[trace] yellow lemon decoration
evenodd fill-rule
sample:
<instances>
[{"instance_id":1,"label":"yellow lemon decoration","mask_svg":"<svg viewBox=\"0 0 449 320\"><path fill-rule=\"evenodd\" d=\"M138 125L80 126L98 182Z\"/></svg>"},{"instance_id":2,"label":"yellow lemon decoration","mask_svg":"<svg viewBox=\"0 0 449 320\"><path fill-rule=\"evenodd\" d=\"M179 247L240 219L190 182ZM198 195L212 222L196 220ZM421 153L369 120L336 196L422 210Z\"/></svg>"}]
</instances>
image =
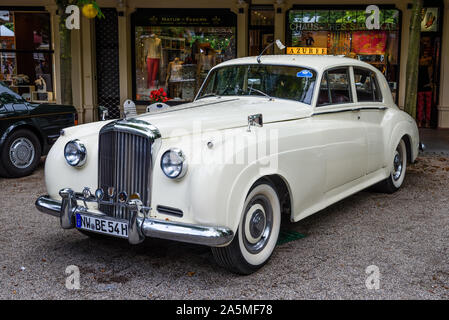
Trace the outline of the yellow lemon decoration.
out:
<instances>
[{"instance_id":1,"label":"yellow lemon decoration","mask_svg":"<svg viewBox=\"0 0 449 320\"><path fill-rule=\"evenodd\" d=\"M82 11L83 15L88 18L90 19L95 18L98 13L97 9L92 5L94 4L87 4L83 6Z\"/></svg>"}]
</instances>

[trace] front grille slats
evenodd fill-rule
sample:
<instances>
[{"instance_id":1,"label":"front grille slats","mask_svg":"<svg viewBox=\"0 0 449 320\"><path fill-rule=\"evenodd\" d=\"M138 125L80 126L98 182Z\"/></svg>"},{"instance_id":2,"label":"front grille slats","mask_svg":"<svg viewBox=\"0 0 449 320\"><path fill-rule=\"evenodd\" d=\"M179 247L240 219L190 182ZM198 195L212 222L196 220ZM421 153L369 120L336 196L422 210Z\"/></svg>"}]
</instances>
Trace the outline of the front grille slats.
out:
<instances>
[{"instance_id":1,"label":"front grille slats","mask_svg":"<svg viewBox=\"0 0 449 320\"><path fill-rule=\"evenodd\" d=\"M119 192L124 191L129 195L134 193L138 193L144 205L149 206L150 194L149 188L151 169L151 145L152 141L146 137L135 134L113 130L100 133L99 146L99 172L98 183L105 193L105 199L109 200L107 193L109 187L114 187L117 196ZM108 215L113 217L127 219L127 211L125 207L119 207L107 205L100 205L100 210Z\"/></svg>"}]
</instances>

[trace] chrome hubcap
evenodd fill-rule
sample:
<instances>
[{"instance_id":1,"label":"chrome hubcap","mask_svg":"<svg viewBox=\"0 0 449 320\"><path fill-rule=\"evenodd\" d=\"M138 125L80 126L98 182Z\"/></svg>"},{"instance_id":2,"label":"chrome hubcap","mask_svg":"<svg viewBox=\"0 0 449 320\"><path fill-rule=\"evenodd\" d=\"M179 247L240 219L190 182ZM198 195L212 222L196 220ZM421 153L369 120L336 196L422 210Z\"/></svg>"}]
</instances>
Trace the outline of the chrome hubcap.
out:
<instances>
[{"instance_id":1,"label":"chrome hubcap","mask_svg":"<svg viewBox=\"0 0 449 320\"><path fill-rule=\"evenodd\" d=\"M393 170L392 175L394 180L396 181L401 177L403 168L402 154L399 148L395 151L395 152L393 164Z\"/></svg>"},{"instance_id":2,"label":"chrome hubcap","mask_svg":"<svg viewBox=\"0 0 449 320\"><path fill-rule=\"evenodd\" d=\"M273 225L273 212L269 200L263 195L258 195L248 204L246 212L243 218L244 223L243 228L243 242L247 250L251 253L255 254L261 251L266 245L270 237Z\"/></svg>"},{"instance_id":3,"label":"chrome hubcap","mask_svg":"<svg viewBox=\"0 0 449 320\"><path fill-rule=\"evenodd\" d=\"M256 210L253 214L250 223L250 232L252 237L257 239L261 236L265 226L265 216L262 210Z\"/></svg>"},{"instance_id":4,"label":"chrome hubcap","mask_svg":"<svg viewBox=\"0 0 449 320\"><path fill-rule=\"evenodd\" d=\"M34 159L35 153L34 145L32 143L29 139L22 137L15 140L12 144L9 151L9 156L11 161L14 166L21 169L26 168L31 165Z\"/></svg>"}]
</instances>

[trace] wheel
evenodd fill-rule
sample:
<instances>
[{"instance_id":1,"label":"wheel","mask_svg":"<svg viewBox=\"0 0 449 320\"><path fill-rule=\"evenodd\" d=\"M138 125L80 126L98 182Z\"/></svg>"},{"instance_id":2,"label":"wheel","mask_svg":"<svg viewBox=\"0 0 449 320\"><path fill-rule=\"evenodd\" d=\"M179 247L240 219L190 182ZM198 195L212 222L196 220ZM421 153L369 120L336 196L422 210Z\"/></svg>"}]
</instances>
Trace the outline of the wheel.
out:
<instances>
[{"instance_id":1,"label":"wheel","mask_svg":"<svg viewBox=\"0 0 449 320\"><path fill-rule=\"evenodd\" d=\"M247 196L238 229L232 242L225 247L212 248L212 252L215 259L218 264L235 273L247 275L256 271L260 268L268 261L272 254L277 243L281 221L281 213L279 197L273 185L266 181L264 181L255 185L251 190Z\"/></svg>"},{"instance_id":2,"label":"wheel","mask_svg":"<svg viewBox=\"0 0 449 320\"><path fill-rule=\"evenodd\" d=\"M4 145L4 150L1 155L1 165L4 175L13 178L26 176L32 173L39 163L41 156L41 144L35 134L28 130L21 129L14 132L9 136L7 138Z\"/></svg>"},{"instance_id":3,"label":"wheel","mask_svg":"<svg viewBox=\"0 0 449 320\"><path fill-rule=\"evenodd\" d=\"M406 145L403 139L401 139L393 155L391 167L391 171L390 176L386 179L380 182L377 187L380 191L388 193L393 193L397 191L401 186L404 180L406 172L407 160L407 152Z\"/></svg>"}]
</instances>

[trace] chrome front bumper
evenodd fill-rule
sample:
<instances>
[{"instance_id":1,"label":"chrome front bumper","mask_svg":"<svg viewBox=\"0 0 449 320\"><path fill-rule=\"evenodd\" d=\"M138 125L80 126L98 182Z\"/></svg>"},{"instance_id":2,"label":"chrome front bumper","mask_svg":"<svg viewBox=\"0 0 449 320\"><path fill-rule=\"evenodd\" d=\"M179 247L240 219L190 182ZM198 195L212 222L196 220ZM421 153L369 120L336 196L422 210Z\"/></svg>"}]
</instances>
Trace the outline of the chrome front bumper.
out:
<instances>
[{"instance_id":1,"label":"chrome front bumper","mask_svg":"<svg viewBox=\"0 0 449 320\"><path fill-rule=\"evenodd\" d=\"M213 247L225 245L232 241L234 235L233 231L227 228L196 225L169 221L164 221L146 217L140 200L130 200L126 205L129 211L128 228L128 241L132 244L136 244L140 243L147 237L151 237L171 240L204 245ZM78 213L89 216L111 220L113 218L103 213L91 212L85 207L77 204L77 195L70 189L61 189L60 194L62 201L55 200L47 196L42 196L37 199L35 203L37 209L42 212L60 218L60 223L62 228L67 229L75 228L75 215Z\"/></svg>"}]
</instances>

